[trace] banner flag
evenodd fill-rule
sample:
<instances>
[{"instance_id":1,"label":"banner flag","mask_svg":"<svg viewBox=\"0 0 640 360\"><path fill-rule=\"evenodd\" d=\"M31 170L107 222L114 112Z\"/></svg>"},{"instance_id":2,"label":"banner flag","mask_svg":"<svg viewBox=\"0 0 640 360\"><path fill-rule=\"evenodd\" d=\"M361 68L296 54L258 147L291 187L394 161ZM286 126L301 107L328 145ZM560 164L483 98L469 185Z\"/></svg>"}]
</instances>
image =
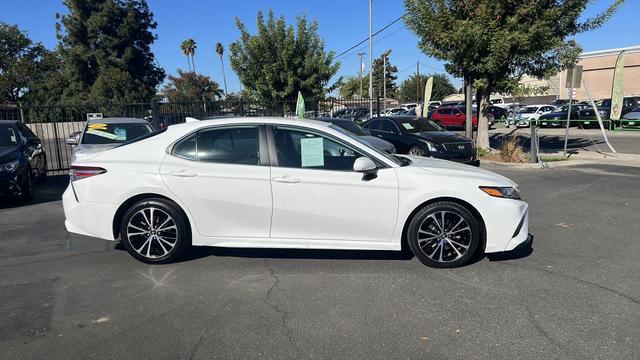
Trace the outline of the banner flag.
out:
<instances>
[{"instance_id":1,"label":"banner flag","mask_svg":"<svg viewBox=\"0 0 640 360\"><path fill-rule=\"evenodd\" d=\"M624 61L624 49L618 56L615 67L614 71L612 87L611 102L611 108L610 119L616 121L620 119L622 109L624 93L624 83L623 79Z\"/></svg>"},{"instance_id":2,"label":"banner flag","mask_svg":"<svg viewBox=\"0 0 640 360\"><path fill-rule=\"evenodd\" d=\"M305 112L305 105L303 97L300 91L299 90L298 95L296 107L296 117L300 118L300 119L304 118Z\"/></svg>"}]
</instances>

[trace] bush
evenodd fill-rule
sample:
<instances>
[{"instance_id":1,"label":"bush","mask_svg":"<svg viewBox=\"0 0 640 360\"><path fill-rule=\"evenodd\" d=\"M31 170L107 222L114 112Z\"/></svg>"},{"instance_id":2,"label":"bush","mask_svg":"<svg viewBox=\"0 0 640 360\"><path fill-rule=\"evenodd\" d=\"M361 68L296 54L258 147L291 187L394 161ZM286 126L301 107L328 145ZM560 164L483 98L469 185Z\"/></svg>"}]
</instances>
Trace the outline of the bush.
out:
<instances>
[{"instance_id":1,"label":"bush","mask_svg":"<svg viewBox=\"0 0 640 360\"><path fill-rule=\"evenodd\" d=\"M529 158L520 145L515 137L511 137L504 141L499 150L499 155L501 160L505 162L522 163L529 162Z\"/></svg>"}]
</instances>

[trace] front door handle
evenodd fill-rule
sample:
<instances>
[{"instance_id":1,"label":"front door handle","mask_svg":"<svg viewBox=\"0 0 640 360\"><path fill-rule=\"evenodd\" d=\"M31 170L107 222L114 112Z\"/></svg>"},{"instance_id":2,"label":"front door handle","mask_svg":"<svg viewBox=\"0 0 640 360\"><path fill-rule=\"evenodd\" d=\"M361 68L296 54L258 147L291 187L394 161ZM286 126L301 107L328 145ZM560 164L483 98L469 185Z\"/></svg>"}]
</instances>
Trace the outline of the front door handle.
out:
<instances>
[{"instance_id":1,"label":"front door handle","mask_svg":"<svg viewBox=\"0 0 640 360\"><path fill-rule=\"evenodd\" d=\"M274 182L285 183L293 184L294 183L299 183L300 181L300 179L292 177L286 176L282 177L274 177L273 180Z\"/></svg>"},{"instance_id":2,"label":"front door handle","mask_svg":"<svg viewBox=\"0 0 640 360\"><path fill-rule=\"evenodd\" d=\"M198 175L194 172L182 170L178 171L173 171L169 172L170 175L178 177L195 177Z\"/></svg>"}]
</instances>

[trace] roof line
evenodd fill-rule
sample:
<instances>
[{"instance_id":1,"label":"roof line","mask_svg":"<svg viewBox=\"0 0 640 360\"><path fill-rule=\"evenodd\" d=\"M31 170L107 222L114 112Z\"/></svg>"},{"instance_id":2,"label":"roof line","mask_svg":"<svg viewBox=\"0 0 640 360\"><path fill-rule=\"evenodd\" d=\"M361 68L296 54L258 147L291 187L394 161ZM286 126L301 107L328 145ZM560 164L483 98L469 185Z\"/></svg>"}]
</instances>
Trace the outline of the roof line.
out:
<instances>
[{"instance_id":1,"label":"roof line","mask_svg":"<svg viewBox=\"0 0 640 360\"><path fill-rule=\"evenodd\" d=\"M628 47L618 48L602 50L581 53L579 57L580 58L594 57L603 56L617 54L624 50L624 51L628 53L631 52L640 52L640 45L635 45L637 46L632 46Z\"/></svg>"}]
</instances>

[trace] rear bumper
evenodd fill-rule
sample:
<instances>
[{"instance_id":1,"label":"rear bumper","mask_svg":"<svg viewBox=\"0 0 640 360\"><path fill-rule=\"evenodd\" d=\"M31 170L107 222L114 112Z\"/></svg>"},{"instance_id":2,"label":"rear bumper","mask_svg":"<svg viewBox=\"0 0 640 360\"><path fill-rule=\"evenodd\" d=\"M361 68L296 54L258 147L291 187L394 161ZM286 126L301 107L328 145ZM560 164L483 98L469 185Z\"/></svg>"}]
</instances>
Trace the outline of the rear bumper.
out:
<instances>
[{"instance_id":1,"label":"rear bumper","mask_svg":"<svg viewBox=\"0 0 640 360\"><path fill-rule=\"evenodd\" d=\"M89 202L77 197L70 183L62 197L63 206L65 217L65 226L67 231L83 235L101 238L107 240L115 240L113 232L113 219L117 209L113 205L107 204Z\"/></svg>"}]
</instances>

